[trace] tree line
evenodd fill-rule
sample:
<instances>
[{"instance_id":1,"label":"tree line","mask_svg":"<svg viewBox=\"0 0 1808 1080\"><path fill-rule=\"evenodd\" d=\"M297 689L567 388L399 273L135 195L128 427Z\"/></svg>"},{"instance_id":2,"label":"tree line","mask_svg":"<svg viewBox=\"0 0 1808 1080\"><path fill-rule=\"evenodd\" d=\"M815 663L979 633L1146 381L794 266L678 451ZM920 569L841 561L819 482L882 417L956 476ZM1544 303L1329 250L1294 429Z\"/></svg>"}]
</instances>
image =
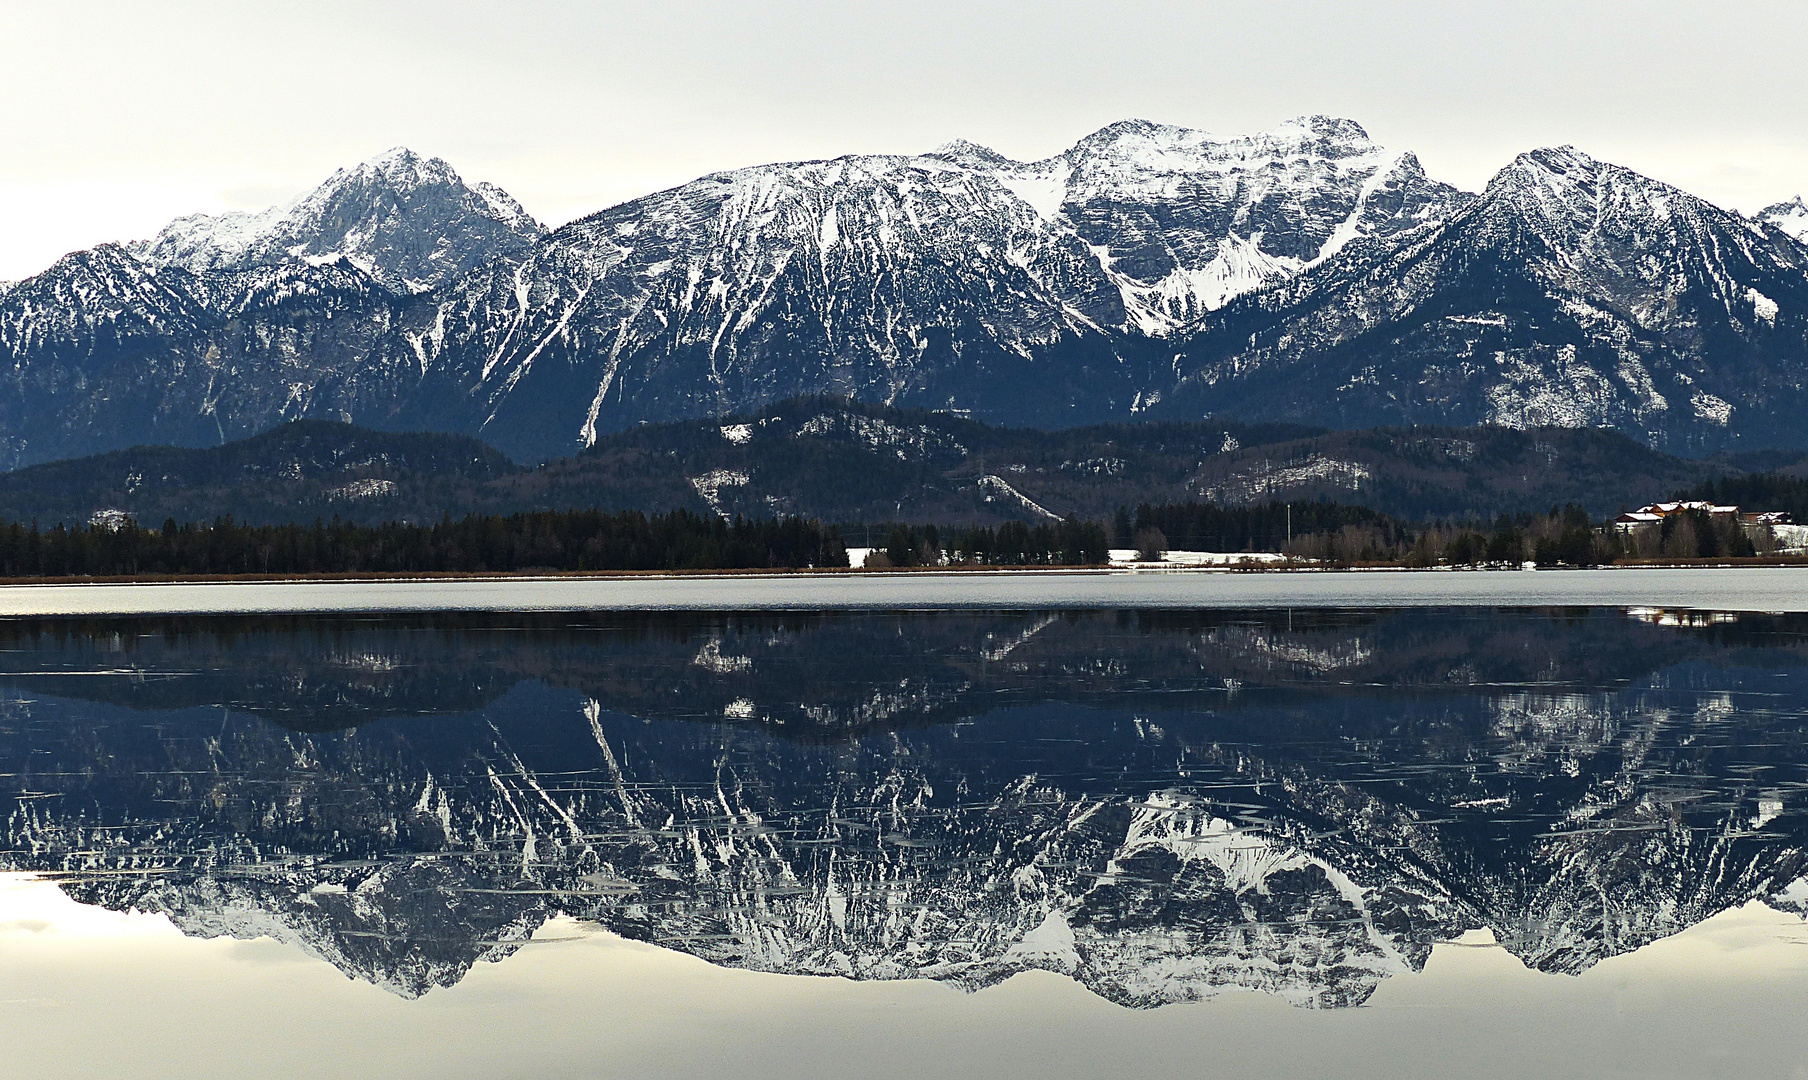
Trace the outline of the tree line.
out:
<instances>
[{"instance_id":1,"label":"tree line","mask_svg":"<svg viewBox=\"0 0 1808 1080\"><path fill-rule=\"evenodd\" d=\"M1584 507L1571 503L1542 513L1501 514L1491 525L1409 522L1363 507L1316 501L1233 508L1197 503L1138 506L1133 518L1127 509L1118 512L1115 530L1121 546L1135 548L1141 558L1158 557L1163 550L1273 551L1322 565L1394 565L1412 567L1509 565L1594 566L1638 556L1705 557L1753 554L1753 544L1736 523L1708 520L1708 515L1680 515L1664 523L1660 539L1629 537L1595 525Z\"/></svg>"},{"instance_id":2,"label":"tree line","mask_svg":"<svg viewBox=\"0 0 1808 1080\"><path fill-rule=\"evenodd\" d=\"M1744 508L1787 512L1797 522L1808 522L1808 478L1771 473L1754 473L1709 480L1675 497L1677 501L1704 501L1722 505L1738 505Z\"/></svg>"},{"instance_id":3,"label":"tree line","mask_svg":"<svg viewBox=\"0 0 1808 1080\"><path fill-rule=\"evenodd\" d=\"M1337 564L1390 563L1408 567L1512 565L1531 563L1541 567L1610 565L1624 559L1657 558L1679 559L1745 557L1772 550L1767 529L1754 535L1732 516L1693 511L1670 515L1651 528L1625 533L1610 527L1596 526L1582 506L1569 504L1542 514L1501 515L1491 527L1443 524L1387 529L1375 524L1349 524L1336 531L1299 536L1284 550L1295 557Z\"/></svg>"},{"instance_id":4,"label":"tree line","mask_svg":"<svg viewBox=\"0 0 1808 1080\"><path fill-rule=\"evenodd\" d=\"M469 573L531 571L596 571L845 567L849 563L841 529L808 518L728 519L681 510L657 515L589 510L466 516L429 525L390 523L366 525L338 520L255 527L224 517L209 523L166 523L153 530L127 519L75 528L0 524L0 576L11 578L107 576ZM1700 512L1670 515L1658 527L1627 535L1594 524L1583 507L1572 504L1541 514L1502 515L1491 525L1409 523L1377 511L1320 500L1241 507L1188 503L1121 508L1110 523L1078 520L960 527L896 523L879 526L885 542L866 561L872 567L941 565L1036 566L1106 564L1111 546L1135 548L1144 558L1160 558L1167 550L1278 551L1323 565L1390 564L1410 567L1503 565L1588 566L1641 557L1699 558L1746 556L1769 548L1732 519ZM1768 482L1762 493L1725 483L1704 495L1777 494L1799 482Z\"/></svg>"},{"instance_id":5,"label":"tree line","mask_svg":"<svg viewBox=\"0 0 1808 1080\"><path fill-rule=\"evenodd\" d=\"M799 518L725 520L680 510L660 515L582 511L479 515L427 525L392 523L370 526L340 521L264 526L242 525L225 516L209 524L166 521L161 529L144 529L132 521L75 528L0 525L0 576L15 577L304 574L658 570L847 567L847 554L838 528Z\"/></svg>"},{"instance_id":6,"label":"tree line","mask_svg":"<svg viewBox=\"0 0 1808 1080\"><path fill-rule=\"evenodd\" d=\"M1101 565L1109 562L1109 538L1102 523L1082 521L1072 516L1059 522L1031 525L1014 521L995 527L958 527L942 529L934 525L893 524L887 528L885 545L875 550L865 563L869 567L903 567L936 565L1032 566L1045 565Z\"/></svg>"},{"instance_id":7,"label":"tree line","mask_svg":"<svg viewBox=\"0 0 1808 1080\"><path fill-rule=\"evenodd\" d=\"M1149 532L1159 533L1165 548L1220 552L1261 551L1282 551L1292 539L1316 533L1334 533L1349 525L1372 527L1393 540L1410 528L1404 522L1369 508L1318 500L1233 507L1194 502L1137 506L1133 517L1127 508L1119 508L1113 525L1119 548L1141 547L1136 537Z\"/></svg>"}]
</instances>

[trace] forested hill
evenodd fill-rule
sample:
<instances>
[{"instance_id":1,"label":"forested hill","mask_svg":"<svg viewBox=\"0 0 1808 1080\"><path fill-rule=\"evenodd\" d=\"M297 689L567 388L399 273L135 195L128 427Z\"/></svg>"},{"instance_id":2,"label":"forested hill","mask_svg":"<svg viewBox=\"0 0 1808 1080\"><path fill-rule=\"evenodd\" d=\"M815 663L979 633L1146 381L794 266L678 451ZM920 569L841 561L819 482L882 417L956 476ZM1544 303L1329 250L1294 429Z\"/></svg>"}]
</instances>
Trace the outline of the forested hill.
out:
<instances>
[{"instance_id":1,"label":"forested hill","mask_svg":"<svg viewBox=\"0 0 1808 1080\"><path fill-rule=\"evenodd\" d=\"M448 509L458 514L484 484L522 471L498 451L469 436L425 433L384 433L330 421L303 420L242 440L207 449L149 446L42 464L0 475L0 521L82 524L109 511L121 512L150 527L172 517L184 523L229 515L246 522L274 523L340 516L362 520L438 520Z\"/></svg>"},{"instance_id":2,"label":"forested hill","mask_svg":"<svg viewBox=\"0 0 1808 1080\"><path fill-rule=\"evenodd\" d=\"M1660 454L1615 433L1588 429L1413 428L1331 432L1292 425L1203 422L1118 424L1051 432L994 427L956 415L815 398L794 400L734 418L649 425L605 437L578 455L526 470L480 442L460 436L382 433L330 422L303 422L212 449L140 448L0 473L0 519L49 525L131 517L146 526L231 516L250 524L315 520L436 522L443 517L550 509L675 510L756 517L791 514L838 523L906 521L989 526L1007 521L1110 520L1118 507L1193 501L1235 506L1322 499L1374 509L1405 519L1478 519L1577 502L1599 517L1723 476L1727 467Z\"/></svg>"}]
</instances>

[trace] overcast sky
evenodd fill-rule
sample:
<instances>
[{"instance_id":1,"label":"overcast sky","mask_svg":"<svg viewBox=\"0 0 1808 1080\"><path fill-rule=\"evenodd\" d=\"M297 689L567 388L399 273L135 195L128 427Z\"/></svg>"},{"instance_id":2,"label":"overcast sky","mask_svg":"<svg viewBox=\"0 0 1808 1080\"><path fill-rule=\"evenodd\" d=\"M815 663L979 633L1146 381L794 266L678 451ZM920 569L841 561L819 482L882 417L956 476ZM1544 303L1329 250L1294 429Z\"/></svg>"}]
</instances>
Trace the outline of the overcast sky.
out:
<instances>
[{"instance_id":1,"label":"overcast sky","mask_svg":"<svg viewBox=\"0 0 1808 1080\"><path fill-rule=\"evenodd\" d=\"M1798 2L1562 2L1218 3L1165 0L867 3L857 0L712 3L516 1L48 3L0 0L0 280L34 274L67 250L150 234L177 213L261 208L310 187L335 170L398 144L448 159L466 178L499 182L549 225L723 167L862 152L924 151L958 135L1025 159L1048 156L1114 119L1139 117L1237 135L1311 112L1356 118L1384 146L1417 150L1431 175L1473 190L1521 150L1568 142L1746 212L1808 189L1808 23Z\"/></svg>"}]
</instances>

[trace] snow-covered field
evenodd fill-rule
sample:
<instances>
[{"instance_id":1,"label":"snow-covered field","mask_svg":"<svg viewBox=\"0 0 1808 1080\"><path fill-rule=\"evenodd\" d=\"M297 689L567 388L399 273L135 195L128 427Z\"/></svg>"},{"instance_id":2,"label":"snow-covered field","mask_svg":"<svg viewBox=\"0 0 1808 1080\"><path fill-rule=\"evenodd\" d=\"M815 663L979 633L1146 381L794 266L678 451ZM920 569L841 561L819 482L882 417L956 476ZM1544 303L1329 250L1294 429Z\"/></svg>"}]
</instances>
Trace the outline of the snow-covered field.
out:
<instances>
[{"instance_id":1,"label":"snow-covered field","mask_svg":"<svg viewBox=\"0 0 1808 1080\"><path fill-rule=\"evenodd\" d=\"M1789 552L1808 551L1808 525L1780 525L1772 526L1772 531L1780 549Z\"/></svg>"},{"instance_id":2,"label":"snow-covered field","mask_svg":"<svg viewBox=\"0 0 1808 1080\"><path fill-rule=\"evenodd\" d=\"M1226 553L1175 550L1166 552L1162 560L1150 562L1139 560L1135 549L1111 549L1109 553L1113 565L1151 569L1167 569L1189 567L1207 567L1270 566L1286 562L1286 556L1273 552L1248 552Z\"/></svg>"},{"instance_id":3,"label":"snow-covered field","mask_svg":"<svg viewBox=\"0 0 1808 1080\"><path fill-rule=\"evenodd\" d=\"M1278 553L1262 552L1221 553L1197 551L1168 551L1162 560L1150 562L1138 560L1135 549L1110 549L1109 553L1112 566L1141 569L1173 569L1191 567L1271 566L1284 562L1286 558ZM877 548L869 547L848 547L849 565L856 568L864 567L865 559Z\"/></svg>"}]
</instances>

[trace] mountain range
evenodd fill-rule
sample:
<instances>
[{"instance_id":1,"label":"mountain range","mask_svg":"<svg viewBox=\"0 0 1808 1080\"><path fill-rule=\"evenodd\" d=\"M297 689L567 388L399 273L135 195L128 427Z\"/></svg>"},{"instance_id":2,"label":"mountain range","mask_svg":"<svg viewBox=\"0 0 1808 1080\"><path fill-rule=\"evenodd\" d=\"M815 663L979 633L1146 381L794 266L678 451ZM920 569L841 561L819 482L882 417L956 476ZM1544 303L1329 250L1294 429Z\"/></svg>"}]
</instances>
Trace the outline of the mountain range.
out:
<instances>
[{"instance_id":1,"label":"mountain range","mask_svg":"<svg viewBox=\"0 0 1808 1080\"><path fill-rule=\"evenodd\" d=\"M1611 428L1656 449L1687 455L1808 446L1798 418L1808 404L1808 212L1798 198L1748 218L1566 147L1521 154L1476 195L1431 180L1413 154L1379 148L1355 122L1319 116L1236 138L1136 120L1112 124L1045 161L1019 162L963 141L920 155L862 155L721 172L546 230L494 185L466 182L445 162L394 149L264 213L183 217L149 240L74 253L0 293L0 465L14 466L142 444L216 445L304 417L477 437L531 464L570 454L638 424L754 411L787 398L824 393L1044 430L1134 420L1285 422L1330 428L1418 425Z\"/></svg>"}]
</instances>

